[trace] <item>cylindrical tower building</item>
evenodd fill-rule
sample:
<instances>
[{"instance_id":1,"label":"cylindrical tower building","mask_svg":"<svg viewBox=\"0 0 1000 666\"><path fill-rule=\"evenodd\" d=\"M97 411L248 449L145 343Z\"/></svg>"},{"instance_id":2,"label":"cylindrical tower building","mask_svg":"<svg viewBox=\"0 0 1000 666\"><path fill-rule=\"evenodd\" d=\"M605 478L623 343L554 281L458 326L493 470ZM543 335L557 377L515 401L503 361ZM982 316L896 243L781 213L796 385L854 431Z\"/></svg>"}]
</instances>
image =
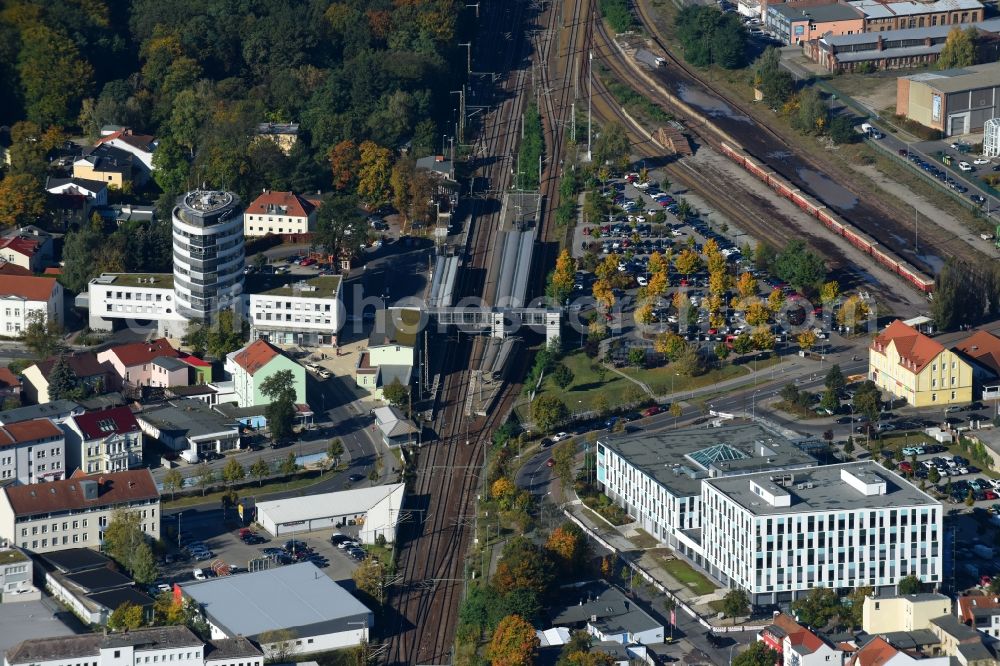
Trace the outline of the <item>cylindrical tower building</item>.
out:
<instances>
[{"instance_id":1,"label":"cylindrical tower building","mask_svg":"<svg viewBox=\"0 0 1000 666\"><path fill-rule=\"evenodd\" d=\"M220 191L194 190L179 198L172 214L174 281L175 298L178 313L190 320L207 323L218 310L234 305L241 311L245 259L243 225L239 198L230 192Z\"/></svg>"}]
</instances>

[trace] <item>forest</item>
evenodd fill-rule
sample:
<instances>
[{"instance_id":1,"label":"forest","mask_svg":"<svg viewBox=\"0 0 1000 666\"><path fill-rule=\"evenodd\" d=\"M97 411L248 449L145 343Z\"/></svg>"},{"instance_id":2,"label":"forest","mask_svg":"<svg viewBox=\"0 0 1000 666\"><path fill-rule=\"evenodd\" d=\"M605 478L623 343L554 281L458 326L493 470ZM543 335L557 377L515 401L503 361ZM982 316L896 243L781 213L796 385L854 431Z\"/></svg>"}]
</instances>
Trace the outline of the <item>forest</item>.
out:
<instances>
[{"instance_id":1,"label":"forest","mask_svg":"<svg viewBox=\"0 0 1000 666\"><path fill-rule=\"evenodd\" d=\"M448 0L9 0L0 14L0 80L6 95L0 110L0 124L10 126L12 164L1 186L8 192L41 191L51 152L67 138L93 140L104 125L123 125L159 139L154 164L155 189L144 194L165 204L180 192L202 183L229 189L246 198L264 188L357 195L360 188L372 198L361 203L379 205L389 200L391 160L408 144L418 156L432 150L451 121L453 101L448 91L464 74L465 50L456 44L475 16L460 3ZM299 140L287 155L272 142L252 140L257 123L300 123ZM351 150L337 166L356 172L365 153L379 159L368 173L377 183L359 183L356 178L335 179L330 157L344 157L344 142L365 149Z\"/></svg>"}]
</instances>

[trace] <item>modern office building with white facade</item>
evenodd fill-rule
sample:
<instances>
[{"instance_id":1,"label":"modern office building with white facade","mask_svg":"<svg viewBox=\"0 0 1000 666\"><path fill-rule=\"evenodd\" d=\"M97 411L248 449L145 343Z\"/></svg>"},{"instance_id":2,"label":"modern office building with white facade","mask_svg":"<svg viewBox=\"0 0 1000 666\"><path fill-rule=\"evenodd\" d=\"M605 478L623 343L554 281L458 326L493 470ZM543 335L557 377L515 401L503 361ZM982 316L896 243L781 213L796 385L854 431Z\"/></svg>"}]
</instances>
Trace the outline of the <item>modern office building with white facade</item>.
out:
<instances>
[{"instance_id":1,"label":"modern office building with white facade","mask_svg":"<svg viewBox=\"0 0 1000 666\"><path fill-rule=\"evenodd\" d=\"M901 579L912 575L924 583L939 583L942 576L942 504L896 474L875 463L867 461L792 471L706 479L702 485L703 524L700 536L704 567L722 582L747 590L754 603L774 603L790 600L816 586L837 589L871 586L880 592L893 592Z\"/></svg>"},{"instance_id":2,"label":"modern office building with white facade","mask_svg":"<svg viewBox=\"0 0 1000 666\"><path fill-rule=\"evenodd\" d=\"M872 586L884 591L893 591L900 579L912 574L928 584L941 581L942 505L899 476L871 462L820 467L804 443L796 443L755 423L715 428L694 428L646 437L613 436L597 441L597 478L607 495L637 520L642 528L728 586L746 589L754 603L774 603L789 600L817 585L838 588Z\"/></svg>"},{"instance_id":3,"label":"modern office building with white facade","mask_svg":"<svg viewBox=\"0 0 1000 666\"><path fill-rule=\"evenodd\" d=\"M190 321L207 322L215 312L230 306L239 307L243 301L243 271L245 263L243 225L239 198L232 193L221 191L194 190L180 197L172 212L174 279L174 288L178 312Z\"/></svg>"}]
</instances>

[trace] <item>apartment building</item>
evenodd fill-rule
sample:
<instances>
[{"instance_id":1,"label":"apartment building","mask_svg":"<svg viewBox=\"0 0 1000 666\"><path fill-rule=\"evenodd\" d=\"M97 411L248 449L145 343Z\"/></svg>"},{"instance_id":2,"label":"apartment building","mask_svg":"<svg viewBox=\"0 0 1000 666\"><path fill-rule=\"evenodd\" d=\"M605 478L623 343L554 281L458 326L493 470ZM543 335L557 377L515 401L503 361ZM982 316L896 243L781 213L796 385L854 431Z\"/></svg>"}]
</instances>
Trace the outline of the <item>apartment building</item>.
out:
<instances>
[{"instance_id":1,"label":"apartment building","mask_svg":"<svg viewBox=\"0 0 1000 666\"><path fill-rule=\"evenodd\" d=\"M0 483L33 484L64 479L66 474L64 434L50 419L34 419L8 423L0 426Z\"/></svg>"},{"instance_id":2,"label":"apartment building","mask_svg":"<svg viewBox=\"0 0 1000 666\"><path fill-rule=\"evenodd\" d=\"M367 348L361 352L355 370L356 385L368 391L377 399L382 399L384 388L397 380L404 386L409 386L412 381L416 362L417 349L422 345L421 312L415 309L401 308L390 308L377 311Z\"/></svg>"},{"instance_id":3,"label":"apartment building","mask_svg":"<svg viewBox=\"0 0 1000 666\"><path fill-rule=\"evenodd\" d=\"M740 424L713 429L693 428L647 436L611 436L598 440L596 477L607 495L640 523L641 527L660 541L698 560L698 547L684 533L702 527L702 481L712 476L746 473L763 469L801 469L818 465L816 459L780 435L757 424Z\"/></svg>"},{"instance_id":4,"label":"apartment building","mask_svg":"<svg viewBox=\"0 0 1000 666\"><path fill-rule=\"evenodd\" d=\"M116 508L139 512L141 528L150 539L158 539L160 534L160 496L150 471L145 469L90 476L78 473L70 478L41 485L11 486L0 488L0 544L16 545L21 548L41 553L79 547L100 548L104 530Z\"/></svg>"},{"instance_id":5,"label":"apartment building","mask_svg":"<svg viewBox=\"0 0 1000 666\"><path fill-rule=\"evenodd\" d=\"M875 635L896 632L910 632L930 629L932 619L951 613L952 605L950 597L939 593L921 593L917 594L907 594L867 596L863 602L862 615L862 628L867 634Z\"/></svg>"},{"instance_id":6,"label":"apartment building","mask_svg":"<svg viewBox=\"0 0 1000 666\"><path fill-rule=\"evenodd\" d=\"M971 402L973 391L973 369L962 355L946 348L935 340L919 332L901 321L896 320L875 337L869 349L869 378L880 388L898 398L905 398L910 405L920 407L939 405L962 404Z\"/></svg>"},{"instance_id":7,"label":"apartment building","mask_svg":"<svg viewBox=\"0 0 1000 666\"><path fill-rule=\"evenodd\" d=\"M251 324L251 339L260 338L275 344L286 344L307 347L336 345L337 334L343 323L344 308L341 299L342 281L340 276L320 276L318 277L250 295L249 317Z\"/></svg>"},{"instance_id":8,"label":"apartment building","mask_svg":"<svg viewBox=\"0 0 1000 666\"><path fill-rule=\"evenodd\" d=\"M259 647L247 638L215 639L207 642L200 639L186 626L166 626L134 629L119 633L100 633L25 640L13 647L5 656L4 666L146 666L151 664L168 663L174 666L262 666L265 658Z\"/></svg>"},{"instance_id":9,"label":"apartment building","mask_svg":"<svg viewBox=\"0 0 1000 666\"><path fill-rule=\"evenodd\" d=\"M73 470L78 469L88 474L117 472L137 467L143 463L143 434L134 415L128 407L121 406L98 411L87 412L70 418L65 425L66 434L67 464Z\"/></svg>"},{"instance_id":10,"label":"apartment building","mask_svg":"<svg viewBox=\"0 0 1000 666\"><path fill-rule=\"evenodd\" d=\"M305 369L294 360L283 354L280 350L261 338L227 355L225 369L232 378L238 405L242 408L270 404L271 400L261 392L261 388L265 381L280 371L288 371L292 373L296 404L306 403L306 390Z\"/></svg>"},{"instance_id":11,"label":"apartment building","mask_svg":"<svg viewBox=\"0 0 1000 666\"><path fill-rule=\"evenodd\" d=\"M880 593L893 593L902 577L914 576L924 583L936 584L942 577L942 505L896 474L870 461L803 469L703 479L702 486L702 527L699 535L705 569L725 584L746 590L754 603L777 603L792 600L818 585L835 589L872 586Z\"/></svg>"},{"instance_id":12,"label":"apartment building","mask_svg":"<svg viewBox=\"0 0 1000 666\"><path fill-rule=\"evenodd\" d=\"M315 231L316 216L319 205L317 201L310 200L293 192L271 191L266 190L248 205L243 215L244 225L244 235L249 238L275 234L279 235L292 234L305 234Z\"/></svg>"},{"instance_id":13,"label":"apartment building","mask_svg":"<svg viewBox=\"0 0 1000 666\"><path fill-rule=\"evenodd\" d=\"M187 320L179 311L175 295L173 274L119 273L105 273L89 281L86 302L77 304L89 308L88 326L94 330L110 331L123 321L157 321L157 334L162 337L180 339L187 330Z\"/></svg>"},{"instance_id":14,"label":"apartment building","mask_svg":"<svg viewBox=\"0 0 1000 666\"><path fill-rule=\"evenodd\" d=\"M44 277L5 275L0 282L0 336L17 337L24 331L32 320L33 312L41 313L46 321L52 320L60 325L63 321L63 288L54 277Z\"/></svg>"},{"instance_id":15,"label":"apartment building","mask_svg":"<svg viewBox=\"0 0 1000 666\"><path fill-rule=\"evenodd\" d=\"M97 354L98 362L110 364L115 370L123 385L156 386L168 386L161 383L161 373L157 371L158 365L154 362L160 359L176 359L182 355L179 351L173 348L168 340L162 338L151 341L131 343L112 347ZM187 384L185 372L184 383Z\"/></svg>"}]
</instances>

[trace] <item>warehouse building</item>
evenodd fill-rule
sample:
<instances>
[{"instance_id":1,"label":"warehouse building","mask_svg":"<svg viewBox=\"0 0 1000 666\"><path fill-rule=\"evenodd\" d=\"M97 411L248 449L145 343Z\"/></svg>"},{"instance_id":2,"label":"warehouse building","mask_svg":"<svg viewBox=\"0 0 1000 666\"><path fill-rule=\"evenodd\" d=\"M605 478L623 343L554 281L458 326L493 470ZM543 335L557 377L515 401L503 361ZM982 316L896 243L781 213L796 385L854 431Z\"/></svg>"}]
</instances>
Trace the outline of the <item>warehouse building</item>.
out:
<instances>
[{"instance_id":1,"label":"warehouse building","mask_svg":"<svg viewBox=\"0 0 1000 666\"><path fill-rule=\"evenodd\" d=\"M180 593L199 607L211 631L212 639L244 637L258 643L269 658L281 654L289 662L288 656L352 647L367 641L375 617L369 609L309 561L260 571L181 584Z\"/></svg>"},{"instance_id":2,"label":"warehouse building","mask_svg":"<svg viewBox=\"0 0 1000 666\"><path fill-rule=\"evenodd\" d=\"M261 502L257 504L257 522L274 537L346 526L357 526L359 539L364 543L373 543L382 535L388 543L394 542L405 492L405 484L388 484L337 492Z\"/></svg>"},{"instance_id":3,"label":"warehouse building","mask_svg":"<svg viewBox=\"0 0 1000 666\"><path fill-rule=\"evenodd\" d=\"M947 137L983 131L986 121L1000 115L1000 70L995 63L938 71L929 71L898 78L896 113L930 128L941 131Z\"/></svg>"}]
</instances>

